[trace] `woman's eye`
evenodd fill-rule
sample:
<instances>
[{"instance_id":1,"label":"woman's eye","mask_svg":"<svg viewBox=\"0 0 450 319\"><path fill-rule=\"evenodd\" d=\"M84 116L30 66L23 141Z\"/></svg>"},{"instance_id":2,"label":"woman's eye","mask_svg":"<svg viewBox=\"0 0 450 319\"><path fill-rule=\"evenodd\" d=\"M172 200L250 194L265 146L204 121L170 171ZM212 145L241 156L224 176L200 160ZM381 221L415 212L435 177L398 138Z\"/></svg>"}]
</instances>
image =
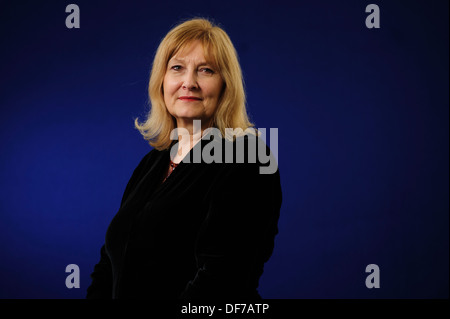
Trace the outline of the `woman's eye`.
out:
<instances>
[{"instance_id":1,"label":"woman's eye","mask_svg":"<svg viewBox=\"0 0 450 319\"><path fill-rule=\"evenodd\" d=\"M204 68L200 69L200 71L208 74L214 74L214 71L212 69L208 68Z\"/></svg>"},{"instance_id":2,"label":"woman's eye","mask_svg":"<svg viewBox=\"0 0 450 319\"><path fill-rule=\"evenodd\" d=\"M175 65L171 67L171 69L177 71L181 69L181 66L179 65Z\"/></svg>"}]
</instances>

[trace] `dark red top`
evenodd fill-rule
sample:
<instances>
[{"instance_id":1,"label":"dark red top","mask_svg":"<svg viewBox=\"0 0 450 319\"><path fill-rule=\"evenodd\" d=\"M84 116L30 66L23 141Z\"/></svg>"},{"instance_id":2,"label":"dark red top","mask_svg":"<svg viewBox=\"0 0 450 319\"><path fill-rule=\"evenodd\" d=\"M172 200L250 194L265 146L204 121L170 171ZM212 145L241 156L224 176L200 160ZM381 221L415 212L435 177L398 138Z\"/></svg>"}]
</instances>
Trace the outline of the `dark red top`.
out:
<instances>
[{"instance_id":1,"label":"dark red top","mask_svg":"<svg viewBox=\"0 0 450 319\"><path fill-rule=\"evenodd\" d=\"M170 175L173 171L179 164L175 163L171 160L170 159L170 164L167 172L164 179L163 179L162 183L166 182L165 181Z\"/></svg>"}]
</instances>

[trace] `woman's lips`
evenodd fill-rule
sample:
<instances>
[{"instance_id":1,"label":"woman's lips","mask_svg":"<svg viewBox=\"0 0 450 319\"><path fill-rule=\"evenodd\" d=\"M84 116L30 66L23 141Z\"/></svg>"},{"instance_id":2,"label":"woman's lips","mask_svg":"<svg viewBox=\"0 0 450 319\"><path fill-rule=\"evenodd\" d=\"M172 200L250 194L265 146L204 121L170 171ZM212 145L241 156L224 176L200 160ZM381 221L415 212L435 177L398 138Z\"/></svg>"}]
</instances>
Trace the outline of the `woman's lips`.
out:
<instances>
[{"instance_id":1,"label":"woman's lips","mask_svg":"<svg viewBox=\"0 0 450 319\"><path fill-rule=\"evenodd\" d=\"M183 96L179 97L180 100L187 101L201 101L202 99L197 97L191 96Z\"/></svg>"}]
</instances>

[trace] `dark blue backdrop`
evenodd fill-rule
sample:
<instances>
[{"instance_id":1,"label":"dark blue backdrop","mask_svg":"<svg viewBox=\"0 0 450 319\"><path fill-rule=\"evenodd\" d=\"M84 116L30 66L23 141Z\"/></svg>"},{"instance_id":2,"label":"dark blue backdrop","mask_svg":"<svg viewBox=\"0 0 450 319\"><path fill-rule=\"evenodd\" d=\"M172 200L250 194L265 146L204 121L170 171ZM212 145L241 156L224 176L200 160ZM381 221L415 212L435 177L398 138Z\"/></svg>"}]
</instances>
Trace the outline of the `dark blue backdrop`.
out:
<instances>
[{"instance_id":1,"label":"dark blue backdrop","mask_svg":"<svg viewBox=\"0 0 450 319\"><path fill-rule=\"evenodd\" d=\"M260 292L264 298L449 298L449 64L448 1L333 1L167 1L9 1L0 1L0 104L1 108L0 213L0 298L83 298L108 225L118 208L123 191L134 168L150 148L133 126L134 117L143 118L147 111L147 86L153 54L159 42L169 29L182 19L198 16L209 17L222 24L236 46L244 73L251 118L259 128L279 128L279 165L282 178L283 202L275 251L261 279ZM65 6L75 2L81 10L81 29L66 29ZM381 11L381 29L369 29L365 27L366 5L377 3ZM381 268L381 289L367 289L365 267L373 262ZM67 289L65 267L73 263L79 265L81 272L81 289Z\"/></svg>"}]
</instances>

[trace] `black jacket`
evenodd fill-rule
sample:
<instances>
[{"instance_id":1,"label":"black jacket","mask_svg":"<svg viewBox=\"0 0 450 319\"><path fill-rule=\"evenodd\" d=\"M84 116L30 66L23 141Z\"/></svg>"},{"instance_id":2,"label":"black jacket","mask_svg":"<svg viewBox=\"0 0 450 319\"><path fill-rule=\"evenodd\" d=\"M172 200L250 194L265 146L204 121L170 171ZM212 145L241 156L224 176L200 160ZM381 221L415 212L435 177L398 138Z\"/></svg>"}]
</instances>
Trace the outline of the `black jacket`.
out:
<instances>
[{"instance_id":1,"label":"black jacket","mask_svg":"<svg viewBox=\"0 0 450 319\"><path fill-rule=\"evenodd\" d=\"M170 161L169 150L159 151L153 149L144 157L135 170L125 189L120 208L108 227L99 262L91 275L92 282L87 291L87 298L120 298L187 299L260 298L257 289L264 264L272 254L281 204L281 187L278 169L274 174L260 174L261 163L240 163L186 163L182 161L165 182L161 183ZM193 161L193 151L203 151L207 143L217 143L202 139L188 154ZM224 153L227 142L221 139Z\"/></svg>"}]
</instances>

